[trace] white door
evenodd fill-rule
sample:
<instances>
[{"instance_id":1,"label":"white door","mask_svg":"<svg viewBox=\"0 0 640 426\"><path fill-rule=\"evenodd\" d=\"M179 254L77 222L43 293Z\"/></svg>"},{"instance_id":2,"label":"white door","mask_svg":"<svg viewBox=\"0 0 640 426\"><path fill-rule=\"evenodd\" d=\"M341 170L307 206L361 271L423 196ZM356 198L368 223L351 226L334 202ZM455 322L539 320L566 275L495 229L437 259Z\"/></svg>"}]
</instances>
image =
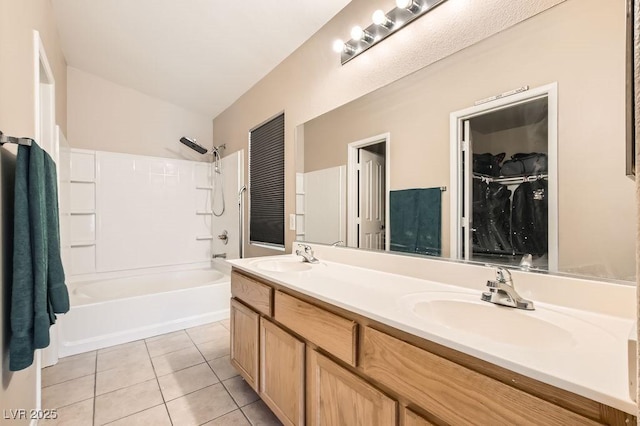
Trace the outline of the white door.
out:
<instances>
[{"instance_id":1,"label":"white door","mask_svg":"<svg viewBox=\"0 0 640 426\"><path fill-rule=\"evenodd\" d=\"M384 235L385 235L385 176L385 156L360 149L359 152L360 159L359 200L360 223L359 230L359 242L358 247L362 248L383 250L385 247Z\"/></svg>"}]
</instances>

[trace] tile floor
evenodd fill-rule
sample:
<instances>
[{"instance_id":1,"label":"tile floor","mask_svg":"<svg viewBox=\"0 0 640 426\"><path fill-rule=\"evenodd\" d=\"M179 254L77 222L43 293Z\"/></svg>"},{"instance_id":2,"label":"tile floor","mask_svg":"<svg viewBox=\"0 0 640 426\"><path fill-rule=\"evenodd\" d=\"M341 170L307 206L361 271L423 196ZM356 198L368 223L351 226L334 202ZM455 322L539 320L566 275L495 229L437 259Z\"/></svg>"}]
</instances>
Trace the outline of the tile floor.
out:
<instances>
[{"instance_id":1,"label":"tile floor","mask_svg":"<svg viewBox=\"0 0 640 426\"><path fill-rule=\"evenodd\" d=\"M229 363L229 336L228 321L222 321L60 359L59 363L42 370L42 405L44 409L57 409L58 419L39 422L43 425L95 426L104 424L128 426L197 425L226 426L262 425L267 426L281 424Z\"/></svg>"}]
</instances>

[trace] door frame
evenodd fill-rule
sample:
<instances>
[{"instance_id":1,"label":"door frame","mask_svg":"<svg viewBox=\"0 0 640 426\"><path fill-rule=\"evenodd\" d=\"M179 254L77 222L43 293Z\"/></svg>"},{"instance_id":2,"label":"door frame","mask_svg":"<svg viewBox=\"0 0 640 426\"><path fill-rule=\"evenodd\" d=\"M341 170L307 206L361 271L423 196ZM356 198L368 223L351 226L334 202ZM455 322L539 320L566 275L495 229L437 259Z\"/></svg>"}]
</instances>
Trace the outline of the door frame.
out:
<instances>
[{"instance_id":1,"label":"door frame","mask_svg":"<svg viewBox=\"0 0 640 426\"><path fill-rule=\"evenodd\" d=\"M55 78L38 30L33 30L33 41L34 111L34 136L40 145L53 159L57 165L59 161L59 155L55 131L56 127L55 108ZM42 406L42 398L41 385L42 377L41 370L44 364L49 366L58 362L58 325L53 325L50 330L50 346L44 349L37 350L35 355L36 373L36 409L40 410Z\"/></svg>"},{"instance_id":2,"label":"door frame","mask_svg":"<svg viewBox=\"0 0 640 426\"><path fill-rule=\"evenodd\" d=\"M389 198L391 181L390 152L391 134L389 132L356 141L348 144L347 149L347 240L346 245L349 247L357 247L358 237L357 227L359 220L357 216L358 206L359 201L358 194L358 181L357 176L358 170L358 150L362 148L380 143L385 143L385 250L389 252L390 246Z\"/></svg>"},{"instance_id":3,"label":"door frame","mask_svg":"<svg viewBox=\"0 0 640 426\"><path fill-rule=\"evenodd\" d=\"M463 134L464 121L494 111L504 109L519 103L523 103L542 97L548 97L548 166L549 170L548 193L548 254L549 260L548 271L558 271L558 254L559 250L558 233L558 82L548 84L467 108L450 113L450 185L451 189L450 206L450 249L452 259L465 259L461 251L461 243L463 222L462 213L462 189L463 179L461 175L460 165L462 164Z\"/></svg>"}]
</instances>

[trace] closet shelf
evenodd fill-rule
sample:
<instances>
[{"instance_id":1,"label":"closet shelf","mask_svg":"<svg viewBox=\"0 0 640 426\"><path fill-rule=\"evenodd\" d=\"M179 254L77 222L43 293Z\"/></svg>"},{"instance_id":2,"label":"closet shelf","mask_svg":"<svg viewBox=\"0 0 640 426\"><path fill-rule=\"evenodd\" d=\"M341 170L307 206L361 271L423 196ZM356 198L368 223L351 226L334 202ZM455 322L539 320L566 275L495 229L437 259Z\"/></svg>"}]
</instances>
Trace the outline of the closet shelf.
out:
<instances>
[{"instance_id":1,"label":"closet shelf","mask_svg":"<svg viewBox=\"0 0 640 426\"><path fill-rule=\"evenodd\" d=\"M518 184L526 182L531 182L544 179L548 179L548 174L527 175L523 176L490 176L478 174L474 173L472 178L481 180L487 183L494 182L503 184L507 185L512 184Z\"/></svg>"}]
</instances>

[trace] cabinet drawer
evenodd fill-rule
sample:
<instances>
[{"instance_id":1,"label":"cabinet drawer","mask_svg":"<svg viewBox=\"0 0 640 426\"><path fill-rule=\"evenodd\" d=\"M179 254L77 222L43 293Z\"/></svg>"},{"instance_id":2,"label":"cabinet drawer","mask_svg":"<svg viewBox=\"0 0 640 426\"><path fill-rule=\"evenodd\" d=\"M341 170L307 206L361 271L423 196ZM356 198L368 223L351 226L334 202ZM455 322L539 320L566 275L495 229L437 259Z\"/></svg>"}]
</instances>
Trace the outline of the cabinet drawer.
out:
<instances>
[{"instance_id":1,"label":"cabinet drawer","mask_svg":"<svg viewBox=\"0 0 640 426\"><path fill-rule=\"evenodd\" d=\"M365 374L410 400L449 424L533 425L592 425L599 424L579 415L436 355L368 327L364 327L364 340L362 349L361 368Z\"/></svg>"},{"instance_id":2,"label":"cabinet drawer","mask_svg":"<svg viewBox=\"0 0 640 426\"><path fill-rule=\"evenodd\" d=\"M357 324L353 321L346 319L281 292L277 291L275 295L275 319L279 322L309 341L324 349L343 361L351 365L356 366L356 350Z\"/></svg>"},{"instance_id":3,"label":"cabinet drawer","mask_svg":"<svg viewBox=\"0 0 640 426\"><path fill-rule=\"evenodd\" d=\"M231 292L234 297L241 300L252 307L257 311L265 315L270 316L272 315L272 288L269 286L258 282L236 272L232 272L231 279Z\"/></svg>"}]
</instances>

